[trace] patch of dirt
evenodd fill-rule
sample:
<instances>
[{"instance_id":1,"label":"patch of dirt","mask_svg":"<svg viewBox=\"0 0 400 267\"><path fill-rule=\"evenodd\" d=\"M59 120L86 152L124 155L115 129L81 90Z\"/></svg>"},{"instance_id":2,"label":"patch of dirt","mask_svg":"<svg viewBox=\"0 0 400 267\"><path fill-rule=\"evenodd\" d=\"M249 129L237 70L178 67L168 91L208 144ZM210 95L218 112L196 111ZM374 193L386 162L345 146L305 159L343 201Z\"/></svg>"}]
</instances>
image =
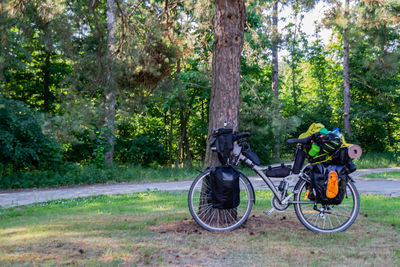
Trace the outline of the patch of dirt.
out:
<instances>
[{"instance_id":1,"label":"patch of dirt","mask_svg":"<svg viewBox=\"0 0 400 267\"><path fill-rule=\"evenodd\" d=\"M148 228L151 231L163 234L167 234L171 233L178 234L190 235L215 234L233 234L246 234L253 235L258 234L262 231L293 230L305 230L305 228L296 217L284 214L277 214L268 216L264 215L251 215L248 219L242 226L237 229L233 231L223 232L210 232L206 230L201 227L192 219L186 219L178 221L152 226Z\"/></svg>"},{"instance_id":2,"label":"patch of dirt","mask_svg":"<svg viewBox=\"0 0 400 267\"><path fill-rule=\"evenodd\" d=\"M181 233L186 235L189 234L201 234L209 232L199 226L193 219L190 220L186 219L183 220L168 223L158 224L160 225L150 226L148 229L151 231L163 234L168 233Z\"/></svg>"}]
</instances>

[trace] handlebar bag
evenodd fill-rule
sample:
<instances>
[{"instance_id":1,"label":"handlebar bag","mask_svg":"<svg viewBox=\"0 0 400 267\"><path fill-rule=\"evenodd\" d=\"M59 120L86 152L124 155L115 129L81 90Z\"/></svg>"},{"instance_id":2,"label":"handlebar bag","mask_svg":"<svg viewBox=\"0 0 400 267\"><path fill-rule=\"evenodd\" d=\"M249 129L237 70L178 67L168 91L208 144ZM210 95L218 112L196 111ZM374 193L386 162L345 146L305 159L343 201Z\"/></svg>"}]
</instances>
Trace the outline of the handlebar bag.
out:
<instances>
[{"instance_id":1,"label":"handlebar bag","mask_svg":"<svg viewBox=\"0 0 400 267\"><path fill-rule=\"evenodd\" d=\"M240 203L240 195L239 178L240 174L233 166L229 165L225 165L212 168L210 173L211 195L212 208L225 209L229 209L236 208Z\"/></svg>"},{"instance_id":2,"label":"handlebar bag","mask_svg":"<svg viewBox=\"0 0 400 267\"><path fill-rule=\"evenodd\" d=\"M314 194L316 202L325 205L336 205L341 204L346 194L347 178L345 174L341 174L340 169L345 166L328 165L327 167L322 164L315 164L311 173L311 178L314 190L315 188Z\"/></svg>"},{"instance_id":3,"label":"handlebar bag","mask_svg":"<svg viewBox=\"0 0 400 267\"><path fill-rule=\"evenodd\" d=\"M233 129L221 128L214 131L212 135L215 139L215 143L210 145L215 145L218 155L219 159L222 164L226 164L231 152L233 149Z\"/></svg>"}]
</instances>

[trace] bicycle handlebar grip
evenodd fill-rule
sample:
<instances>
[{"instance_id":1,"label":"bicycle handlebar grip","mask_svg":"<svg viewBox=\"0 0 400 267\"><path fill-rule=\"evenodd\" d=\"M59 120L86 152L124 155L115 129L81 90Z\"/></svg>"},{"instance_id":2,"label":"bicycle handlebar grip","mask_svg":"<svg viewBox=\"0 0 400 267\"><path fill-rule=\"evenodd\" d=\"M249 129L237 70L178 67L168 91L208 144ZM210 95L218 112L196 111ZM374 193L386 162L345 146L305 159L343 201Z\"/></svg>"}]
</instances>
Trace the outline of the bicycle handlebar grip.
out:
<instances>
[{"instance_id":1,"label":"bicycle handlebar grip","mask_svg":"<svg viewBox=\"0 0 400 267\"><path fill-rule=\"evenodd\" d=\"M248 137L252 134L249 132L241 132L243 133L239 133L235 135L235 140L237 140L247 137Z\"/></svg>"}]
</instances>

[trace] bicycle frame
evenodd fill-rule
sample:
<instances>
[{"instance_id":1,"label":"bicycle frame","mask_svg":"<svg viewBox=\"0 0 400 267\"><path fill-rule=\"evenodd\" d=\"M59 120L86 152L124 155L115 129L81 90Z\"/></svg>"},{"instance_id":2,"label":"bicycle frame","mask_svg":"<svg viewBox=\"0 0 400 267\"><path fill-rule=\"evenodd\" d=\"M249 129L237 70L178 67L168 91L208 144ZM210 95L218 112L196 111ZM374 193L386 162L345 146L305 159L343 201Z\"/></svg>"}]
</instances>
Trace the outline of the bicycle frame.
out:
<instances>
[{"instance_id":1,"label":"bicycle frame","mask_svg":"<svg viewBox=\"0 0 400 267\"><path fill-rule=\"evenodd\" d=\"M304 173L302 169L299 174L291 174L281 179L283 181L287 182L287 183L282 195L272 181L264 172L266 170L270 167L268 166L262 166L256 165L248 158L241 153L241 148L238 144L234 144L233 155L237 158L235 166L236 164L237 166L239 162L243 162L247 164L250 168L260 176L270 189L278 200L283 204L293 204L297 203L304 204L314 204L314 201L289 201L289 199L293 197L293 195L298 192L293 191L291 194L285 197L286 193L288 189L288 184L289 180L293 179L297 179L301 178ZM287 166L293 166L294 162L291 164L287 164Z\"/></svg>"},{"instance_id":2,"label":"bicycle frame","mask_svg":"<svg viewBox=\"0 0 400 267\"><path fill-rule=\"evenodd\" d=\"M348 172L352 170L344 169L343 174L347 176L346 188L340 187L339 190L344 190L339 197L346 195L346 200L340 199L338 203L323 202L318 199L318 195L312 180L314 168L311 164L307 164L302 168L304 161L307 157L306 150L308 143L313 136L301 139L294 138L288 140L288 144L297 144L297 149L295 153L293 162L268 166L261 166L258 159L251 150L245 139L251 133L244 132L234 136L234 146L229 157L224 157L224 164L236 166L242 161L251 168L264 182L274 195L271 200L272 209L264 212L268 215L275 211L284 212L292 203L298 218L303 225L310 230L319 233L331 233L344 231L353 224L359 211L360 203L358 192ZM211 169L208 169L197 177L191 186L188 195L188 203L190 212L195 221L204 228L211 231L223 231L236 229L248 219L255 199L255 192L251 181L241 171L239 176L240 186L248 192L238 195L245 201L240 201L243 205L239 210L219 209L216 213L215 209L207 218L204 213L200 213L200 207L208 207L207 211L214 209L212 201L209 197L204 195L204 185L210 193L213 188L209 188L207 176L210 175ZM226 220L226 216L239 211L241 215L237 218L231 216L231 220ZM281 183L277 186L274 177ZM281 169L280 165L290 169ZM292 189L293 182L297 185ZM214 214L226 214L219 216ZM222 218L222 220L215 219L213 218ZM338 166L333 166L336 170Z\"/></svg>"}]
</instances>

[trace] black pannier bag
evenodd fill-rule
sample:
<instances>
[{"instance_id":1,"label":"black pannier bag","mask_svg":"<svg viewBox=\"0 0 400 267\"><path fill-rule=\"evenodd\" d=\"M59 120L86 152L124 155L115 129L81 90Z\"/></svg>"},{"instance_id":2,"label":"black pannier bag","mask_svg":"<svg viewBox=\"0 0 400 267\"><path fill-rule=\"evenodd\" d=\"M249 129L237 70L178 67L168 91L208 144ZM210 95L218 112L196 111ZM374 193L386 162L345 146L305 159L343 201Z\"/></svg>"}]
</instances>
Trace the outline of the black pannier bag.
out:
<instances>
[{"instance_id":1,"label":"black pannier bag","mask_svg":"<svg viewBox=\"0 0 400 267\"><path fill-rule=\"evenodd\" d=\"M291 171L292 170L283 164L283 163L279 166L268 166L268 168L265 172L266 175L270 177L285 177L289 175Z\"/></svg>"},{"instance_id":2,"label":"black pannier bag","mask_svg":"<svg viewBox=\"0 0 400 267\"><path fill-rule=\"evenodd\" d=\"M240 174L233 166L229 165L219 166L212 168L210 173L211 199L212 207L220 209L230 209L238 207L240 203L240 195L239 178Z\"/></svg>"},{"instance_id":3,"label":"black pannier bag","mask_svg":"<svg viewBox=\"0 0 400 267\"><path fill-rule=\"evenodd\" d=\"M353 173L355 170L356 172L356 167L352 160L349 156L348 151L348 147L341 147L334 155L332 159L332 164L343 165L347 168L348 173Z\"/></svg>"},{"instance_id":4,"label":"black pannier bag","mask_svg":"<svg viewBox=\"0 0 400 267\"><path fill-rule=\"evenodd\" d=\"M348 155L348 148L346 147L342 147L344 148L340 148L339 151L336 152L333 157L332 160L333 163L341 165L345 165L346 164L351 160Z\"/></svg>"},{"instance_id":5,"label":"black pannier bag","mask_svg":"<svg viewBox=\"0 0 400 267\"><path fill-rule=\"evenodd\" d=\"M211 140L210 144L212 148L214 147L216 152L218 152L218 157L221 163L222 164L226 164L230 156L230 154L233 149L233 129L221 128L214 131L212 135L214 138Z\"/></svg>"},{"instance_id":6,"label":"black pannier bag","mask_svg":"<svg viewBox=\"0 0 400 267\"><path fill-rule=\"evenodd\" d=\"M315 198L316 202L325 205L336 205L341 204L346 194L347 178L346 174L341 174L340 171L344 166L328 165L330 166L326 167L321 163L313 166L311 173L311 178L313 187L315 191L311 195ZM338 175L337 177L339 190L336 196L330 199L327 195L328 180L330 171L336 171Z\"/></svg>"}]
</instances>

